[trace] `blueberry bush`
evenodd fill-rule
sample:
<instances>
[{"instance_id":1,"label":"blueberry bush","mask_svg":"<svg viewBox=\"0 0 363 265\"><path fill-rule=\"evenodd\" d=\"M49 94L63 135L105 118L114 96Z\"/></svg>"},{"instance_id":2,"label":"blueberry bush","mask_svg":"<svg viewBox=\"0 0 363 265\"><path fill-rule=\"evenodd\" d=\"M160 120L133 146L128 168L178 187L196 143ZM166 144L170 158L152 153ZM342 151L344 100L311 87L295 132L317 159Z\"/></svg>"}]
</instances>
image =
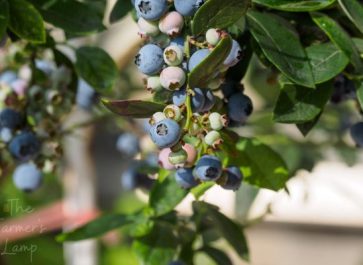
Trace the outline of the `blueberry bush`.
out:
<instances>
[{"instance_id":1,"label":"blueberry bush","mask_svg":"<svg viewBox=\"0 0 363 265\"><path fill-rule=\"evenodd\" d=\"M286 189L286 183L299 168L311 169L314 160L324 156L321 146L325 148L335 147L349 163L354 163L354 147L349 145L349 140L359 147L363 147L363 123L360 116L363 108L363 4L357 0L227 0L118 0L106 18L106 1L46 0L0 0L1 71L0 80L0 152L1 176L12 175L14 184L18 189L29 192L41 186L43 173L57 171L62 153L61 139L70 132L62 127L62 121L75 105L92 112L95 117L112 112L123 121L124 133L117 139L116 148L126 156L139 158L122 175L122 185L127 189L141 187L149 191L148 205L133 214L112 213L103 216L75 230L61 234L57 238L58 242L75 241L98 237L112 230L123 228L132 241L132 246L142 265L193 265L195 254L204 253L218 264L233 264L229 256L216 246L216 240L223 239L229 244L240 258L249 261L249 250L243 230L247 223L242 224L227 217L215 206L201 200L204 193L214 185L233 192L245 185L277 191ZM119 75L115 61L103 50L93 46L73 46L69 40L105 31L104 18L113 24L130 13L137 24L143 44L135 58L135 64L150 94L149 100L131 99L115 99ZM268 75L264 84L255 85L257 93L266 101L263 111L256 109L244 86L250 72L262 70ZM276 124L292 124L304 137L315 130L324 132L325 141L312 139L297 141ZM195 199L190 216L179 215L174 209L190 193ZM139 138L145 133L159 150L147 150ZM148 120L137 133L127 130L134 126L132 119ZM64 33L63 39L53 37L58 30ZM345 135L348 130L351 134L347 142Z\"/></svg>"}]
</instances>

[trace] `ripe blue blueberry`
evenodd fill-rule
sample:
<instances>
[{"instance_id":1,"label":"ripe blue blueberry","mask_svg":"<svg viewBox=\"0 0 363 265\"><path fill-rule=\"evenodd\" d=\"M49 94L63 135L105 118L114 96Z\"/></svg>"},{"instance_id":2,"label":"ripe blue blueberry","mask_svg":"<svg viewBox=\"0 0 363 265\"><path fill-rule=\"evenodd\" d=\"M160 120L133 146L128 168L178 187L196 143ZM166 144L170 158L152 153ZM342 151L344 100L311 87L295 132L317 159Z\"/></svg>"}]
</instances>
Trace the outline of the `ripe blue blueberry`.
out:
<instances>
[{"instance_id":1,"label":"ripe blue blueberry","mask_svg":"<svg viewBox=\"0 0 363 265\"><path fill-rule=\"evenodd\" d=\"M335 104L339 104L343 101L356 98L356 90L354 82L350 80L342 74L340 74L335 78L333 86L334 87L334 91L332 96L331 97L331 102Z\"/></svg>"},{"instance_id":2,"label":"ripe blue blueberry","mask_svg":"<svg viewBox=\"0 0 363 265\"><path fill-rule=\"evenodd\" d=\"M222 173L222 164L220 160L220 159L215 156L209 155L204 155L198 160L194 170L194 175L202 181L214 181L221 177Z\"/></svg>"},{"instance_id":3,"label":"ripe blue blueberry","mask_svg":"<svg viewBox=\"0 0 363 265\"><path fill-rule=\"evenodd\" d=\"M24 164L18 165L14 172L13 177L13 181L15 186L19 189L26 192L31 192L39 188L42 182L42 176L43 178L41 171L32 163L28 163Z\"/></svg>"},{"instance_id":4,"label":"ripe blue blueberry","mask_svg":"<svg viewBox=\"0 0 363 265\"><path fill-rule=\"evenodd\" d=\"M180 139L181 135L181 129L178 123L175 121L171 119L165 119L153 125L150 130L150 134L151 138L153 141L160 149L165 148L171 147L178 143Z\"/></svg>"},{"instance_id":5,"label":"ripe blue blueberry","mask_svg":"<svg viewBox=\"0 0 363 265\"><path fill-rule=\"evenodd\" d=\"M193 90L194 94L192 97L192 108L194 112L199 112L203 109L206 99L206 98L201 88L196 88L194 89ZM186 89L182 89L173 93L173 95L172 100L174 105L181 106L186 103L187 94Z\"/></svg>"},{"instance_id":6,"label":"ripe blue blueberry","mask_svg":"<svg viewBox=\"0 0 363 265\"><path fill-rule=\"evenodd\" d=\"M40 142L36 136L31 132L23 131L12 139L9 145L9 150L12 155L16 158L22 161L25 161L30 159L36 156L40 150L41 146Z\"/></svg>"},{"instance_id":7,"label":"ripe blue blueberry","mask_svg":"<svg viewBox=\"0 0 363 265\"><path fill-rule=\"evenodd\" d=\"M164 63L163 54L163 50L158 46L154 44L147 44L141 48L139 52L136 56L135 59L135 63L140 71L145 74L148 75L153 75L161 71L162 68Z\"/></svg>"},{"instance_id":8,"label":"ripe blue blueberry","mask_svg":"<svg viewBox=\"0 0 363 265\"><path fill-rule=\"evenodd\" d=\"M207 112L211 110L214 106L216 101L215 97L213 93L210 89L203 89L203 93L205 97L205 102L202 109L201 108L201 112Z\"/></svg>"},{"instance_id":9,"label":"ripe blue blueberry","mask_svg":"<svg viewBox=\"0 0 363 265\"><path fill-rule=\"evenodd\" d=\"M243 85L238 82L236 82L232 80L225 80L222 84L220 88L225 98L227 99L232 96L232 95L236 93L241 92L244 90Z\"/></svg>"},{"instance_id":10,"label":"ripe blue blueberry","mask_svg":"<svg viewBox=\"0 0 363 265\"><path fill-rule=\"evenodd\" d=\"M13 130L18 128L22 125L24 120L22 114L12 109L8 108L5 109L3 109L0 113L0 127L12 129Z\"/></svg>"},{"instance_id":11,"label":"ripe blue blueberry","mask_svg":"<svg viewBox=\"0 0 363 265\"><path fill-rule=\"evenodd\" d=\"M8 128L1 128L0 126L0 141L2 141L6 143L10 142L13 136L12 130Z\"/></svg>"},{"instance_id":12,"label":"ripe blue blueberry","mask_svg":"<svg viewBox=\"0 0 363 265\"><path fill-rule=\"evenodd\" d=\"M206 98L204 94L202 89L198 88L196 88L192 91L194 91L194 95L192 97L192 108L194 112L200 112L203 110L206 100Z\"/></svg>"},{"instance_id":13,"label":"ripe blue blueberry","mask_svg":"<svg viewBox=\"0 0 363 265\"><path fill-rule=\"evenodd\" d=\"M351 136L354 141L359 147L363 147L363 122L359 122L351 127L350 132Z\"/></svg>"},{"instance_id":14,"label":"ripe blue blueberry","mask_svg":"<svg viewBox=\"0 0 363 265\"><path fill-rule=\"evenodd\" d=\"M142 17L147 20L152 20L152 21L160 19L166 11L168 7L167 2L167 0L136 0L134 5L138 14Z\"/></svg>"},{"instance_id":15,"label":"ripe blue blueberry","mask_svg":"<svg viewBox=\"0 0 363 265\"><path fill-rule=\"evenodd\" d=\"M210 53L211 52L207 49L201 49L193 53L188 63L188 67L189 71L191 71L205 59Z\"/></svg>"},{"instance_id":16,"label":"ripe blue blueberry","mask_svg":"<svg viewBox=\"0 0 363 265\"><path fill-rule=\"evenodd\" d=\"M175 9L184 16L190 16L194 15L197 10L204 4L205 0L174 0Z\"/></svg>"},{"instance_id":17,"label":"ripe blue blueberry","mask_svg":"<svg viewBox=\"0 0 363 265\"><path fill-rule=\"evenodd\" d=\"M251 99L247 96L242 93L237 93L232 95L229 99L227 107L228 107L228 117L235 122L244 123L248 120L247 119L251 114L253 110L253 105Z\"/></svg>"},{"instance_id":18,"label":"ripe blue blueberry","mask_svg":"<svg viewBox=\"0 0 363 265\"><path fill-rule=\"evenodd\" d=\"M78 106L82 108L87 110L91 108L95 102L97 98L97 94L95 90L86 82L82 79L79 79L78 84L76 98L76 102Z\"/></svg>"},{"instance_id":19,"label":"ripe blue blueberry","mask_svg":"<svg viewBox=\"0 0 363 265\"><path fill-rule=\"evenodd\" d=\"M232 67L234 66L241 60L242 56L242 50L240 45L237 41L233 40L231 50L229 54L225 60L223 64L228 67Z\"/></svg>"},{"instance_id":20,"label":"ripe blue blueberry","mask_svg":"<svg viewBox=\"0 0 363 265\"><path fill-rule=\"evenodd\" d=\"M0 83L8 84L9 85L16 80L17 80L17 74L13 71L9 70L7 71L3 71L5 72L1 73L0 78Z\"/></svg>"},{"instance_id":21,"label":"ripe blue blueberry","mask_svg":"<svg viewBox=\"0 0 363 265\"><path fill-rule=\"evenodd\" d=\"M173 38L170 42L170 46L177 46L181 48L183 50L184 50L185 38L181 36L177 36L179 37Z\"/></svg>"},{"instance_id":22,"label":"ripe blue blueberry","mask_svg":"<svg viewBox=\"0 0 363 265\"><path fill-rule=\"evenodd\" d=\"M134 134L130 133L124 133L120 135L117 140L116 146L119 151L127 155L132 156L136 155L140 151L139 140Z\"/></svg>"},{"instance_id":23,"label":"ripe blue blueberry","mask_svg":"<svg viewBox=\"0 0 363 265\"><path fill-rule=\"evenodd\" d=\"M137 162L139 163L133 162L130 166L130 167L123 172L121 176L121 184L124 190L132 190L136 188L139 188L150 189L153 184L154 181L151 179L145 174L141 172L141 169L144 165L144 161Z\"/></svg>"},{"instance_id":24,"label":"ripe blue blueberry","mask_svg":"<svg viewBox=\"0 0 363 265\"><path fill-rule=\"evenodd\" d=\"M243 175L241 171L238 167L232 166L233 167L228 167L225 171L226 176L226 180L224 184L222 186L224 189L231 190L235 191L239 189L242 183L243 177Z\"/></svg>"}]
</instances>

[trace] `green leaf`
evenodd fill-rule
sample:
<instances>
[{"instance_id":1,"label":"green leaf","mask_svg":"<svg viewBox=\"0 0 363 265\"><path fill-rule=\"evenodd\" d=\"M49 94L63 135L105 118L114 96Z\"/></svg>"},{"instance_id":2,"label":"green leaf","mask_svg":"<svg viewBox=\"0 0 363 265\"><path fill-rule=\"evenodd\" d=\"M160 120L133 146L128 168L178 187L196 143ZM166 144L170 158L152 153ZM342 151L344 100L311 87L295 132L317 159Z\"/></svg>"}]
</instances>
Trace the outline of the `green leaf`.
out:
<instances>
[{"instance_id":1,"label":"green leaf","mask_svg":"<svg viewBox=\"0 0 363 265\"><path fill-rule=\"evenodd\" d=\"M282 123L297 123L295 124L303 123L311 121L319 115L323 109L325 105L330 98L332 93L333 86L331 82L327 82L317 86L317 90L309 89L300 86L292 85L285 85L281 91L274 110L274 121Z\"/></svg>"},{"instance_id":2,"label":"green leaf","mask_svg":"<svg viewBox=\"0 0 363 265\"><path fill-rule=\"evenodd\" d=\"M310 61L314 78L316 85L327 81L333 78L343 71L349 63L349 58L345 55L343 51L337 48L334 44L330 43L325 43L323 44L313 45L307 48L306 49L307 55Z\"/></svg>"},{"instance_id":3,"label":"green leaf","mask_svg":"<svg viewBox=\"0 0 363 265\"><path fill-rule=\"evenodd\" d=\"M206 87L208 83L214 76L216 71L220 68L224 61L228 56L232 46L232 41L231 37L227 36L227 37L223 38L219 43L207 57L189 73L188 82L191 87Z\"/></svg>"},{"instance_id":4,"label":"green leaf","mask_svg":"<svg viewBox=\"0 0 363 265\"><path fill-rule=\"evenodd\" d=\"M73 0L54 1L44 0L31 0L34 4L39 10L46 21L51 24L64 30L68 34L85 35L97 32L105 29L103 22L103 18L96 9L92 7L87 3L83 3Z\"/></svg>"},{"instance_id":5,"label":"green leaf","mask_svg":"<svg viewBox=\"0 0 363 265\"><path fill-rule=\"evenodd\" d=\"M108 215L105 215L73 231L61 234L62 235L57 236L57 241L61 242L70 241L78 241L98 237L108 232L126 225L132 223L132 217L119 214L112 214Z\"/></svg>"},{"instance_id":6,"label":"green leaf","mask_svg":"<svg viewBox=\"0 0 363 265\"><path fill-rule=\"evenodd\" d=\"M294 12L302 12L315 11L326 8L327 7L331 5L336 1L334 0L253 0L253 2L270 8L279 10L283 11Z\"/></svg>"},{"instance_id":7,"label":"green leaf","mask_svg":"<svg viewBox=\"0 0 363 265\"><path fill-rule=\"evenodd\" d=\"M318 122L322 114L322 112L320 113L311 121L309 121L305 123L298 124L296 125L299 130L302 134L303 136L307 136L308 134L314 127Z\"/></svg>"},{"instance_id":8,"label":"green leaf","mask_svg":"<svg viewBox=\"0 0 363 265\"><path fill-rule=\"evenodd\" d=\"M355 26L359 29L362 34L363 32L363 5L356 0L338 0L339 3L341 7L347 16Z\"/></svg>"},{"instance_id":9,"label":"green leaf","mask_svg":"<svg viewBox=\"0 0 363 265\"><path fill-rule=\"evenodd\" d=\"M363 39L359 38L352 38L354 43L358 50L361 55L362 59L363 57Z\"/></svg>"},{"instance_id":10,"label":"green leaf","mask_svg":"<svg viewBox=\"0 0 363 265\"><path fill-rule=\"evenodd\" d=\"M228 256L227 254L220 250L213 247L207 246L203 247L200 251L204 252L216 262L216 264L221 265L233 265L232 261L231 260Z\"/></svg>"},{"instance_id":11,"label":"green leaf","mask_svg":"<svg viewBox=\"0 0 363 265\"><path fill-rule=\"evenodd\" d=\"M117 67L115 63L111 57L103 50L96 47L92 47L86 46L80 48L76 50L76 59L75 68L78 74L98 92L102 94L109 92L112 88L116 82L118 77L118 72Z\"/></svg>"},{"instance_id":12,"label":"green leaf","mask_svg":"<svg viewBox=\"0 0 363 265\"><path fill-rule=\"evenodd\" d=\"M353 65L358 73L363 73L363 61L361 60L359 52L352 39L350 36L336 21L324 14L315 12L311 14L313 20L326 34L335 45L341 49L350 60Z\"/></svg>"},{"instance_id":13,"label":"green leaf","mask_svg":"<svg viewBox=\"0 0 363 265\"><path fill-rule=\"evenodd\" d=\"M176 182L173 174L171 174L162 181L159 181L155 183L153 188L150 194L149 203L150 207L154 209L157 216L163 215L171 211L185 198L188 193L188 191L180 188L180 185Z\"/></svg>"},{"instance_id":14,"label":"green leaf","mask_svg":"<svg viewBox=\"0 0 363 265\"><path fill-rule=\"evenodd\" d=\"M193 210L198 213L203 218L208 218L209 221L212 222L212 225L220 234L231 246L240 257L248 261L249 259L249 251L246 239L242 229L239 225L218 211L218 208L212 205L199 201L194 201L193 204Z\"/></svg>"},{"instance_id":15,"label":"green leaf","mask_svg":"<svg viewBox=\"0 0 363 265\"><path fill-rule=\"evenodd\" d=\"M358 81L355 83L357 91L357 95L358 101L361 107L362 112L363 110L363 81Z\"/></svg>"},{"instance_id":16,"label":"green leaf","mask_svg":"<svg viewBox=\"0 0 363 265\"><path fill-rule=\"evenodd\" d=\"M133 249L137 255L140 260L140 264L149 265L168 265L172 261L177 249L177 239L173 231L172 226L165 224L158 224L149 235L145 236L145 237L134 240L133 245Z\"/></svg>"},{"instance_id":17,"label":"green leaf","mask_svg":"<svg viewBox=\"0 0 363 265\"><path fill-rule=\"evenodd\" d=\"M199 185L191 190L191 192L194 196L197 200L198 199L205 194L206 190L207 191L215 185L215 182L204 182Z\"/></svg>"},{"instance_id":18,"label":"green leaf","mask_svg":"<svg viewBox=\"0 0 363 265\"><path fill-rule=\"evenodd\" d=\"M230 0L226 1L216 0L209 0L199 8L197 12L194 17L192 24L192 31L194 35L198 35L203 33L212 28L219 28L223 29L228 27L232 25L236 22L243 16L244 16L249 6L251 5L250 0Z\"/></svg>"},{"instance_id":19,"label":"green leaf","mask_svg":"<svg viewBox=\"0 0 363 265\"><path fill-rule=\"evenodd\" d=\"M44 43L46 39L46 34L44 24L42 17L32 4L24 0L10 0L9 3L9 26L12 31L19 37L34 43Z\"/></svg>"},{"instance_id":20,"label":"green leaf","mask_svg":"<svg viewBox=\"0 0 363 265\"><path fill-rule=\"evenodd\" d=\"M156 112L163 111L165 105L153 102L137 100L114 100L102 99L102 103L111 111L121 116L127 117L138 118L149 118Z\"/></svg>"},{"instance_id":21,"label":"green leaf","mask_svg":"<svg viewBox=\"0 0 363 265\"><path fill-rule=\"evenodd\" d=\"M253 36L261 48L266 57L285 75L291 80L300 85L313 88L315 87L314 82L313 73L304 49L301 44L298 35L288 22L274 15L255 11L249 11L247 15L247 21Z\"/></svg>"},{"instance_id":22,"label":"green leaf","mask_svg":"<svg viewBox=\"0 0 363 265\"><path fill-rule=\"evenodd\" d=\"M285 187L285 185L289 178L289 174L288 167L279 154L266 145L255 139L244 138L239 140L236 147L239 152L238 156L230 158L230 164L240 167L243 173L245 182L258 187L277 191Z\"/></svg>"},{"instance_id":23,"label":"green leaf","mask_svg":"<svg viewBox=\"0 0 363 265\"><path fill-rule=\"evenodd\" d=\"M7 26L9 17L9 8L7 0L0 0L0 39L1 41L6 31Z\"/></svg>"},{"instance_id":24,"label":"green leaf","mask_svg":"<svg viewBox=\"0 0 363 265\"><path fill-rule=\"evenodd\" d=\"M121 19L125 16L132 10L133 6L130 0L118 0L114 6L111 12L110 17L110 23L113 23Z\"/></svg>"}]
</instances>

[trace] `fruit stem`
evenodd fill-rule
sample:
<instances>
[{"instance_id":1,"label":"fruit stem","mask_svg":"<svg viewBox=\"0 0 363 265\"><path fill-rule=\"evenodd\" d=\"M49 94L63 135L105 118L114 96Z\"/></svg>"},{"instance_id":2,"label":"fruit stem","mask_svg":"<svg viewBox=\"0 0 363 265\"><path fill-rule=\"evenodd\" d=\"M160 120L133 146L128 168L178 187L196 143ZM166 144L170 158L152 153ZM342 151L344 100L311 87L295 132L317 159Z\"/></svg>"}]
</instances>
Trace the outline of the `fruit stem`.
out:
<instances>
[{"instance_id":1,"label":"fruit stem","mask_svg":"<svg viewBox=\"0 0 363 265\"><path fill-rule=\"evenodd\" d=\"M191 90L189 86L187 88L187 96L185 105L186 105L187 114L186 119L186 123L184 127L185 132L186 131L189 131L190 126L193 113L191 103Z\"/></svg>"}]
</instances>

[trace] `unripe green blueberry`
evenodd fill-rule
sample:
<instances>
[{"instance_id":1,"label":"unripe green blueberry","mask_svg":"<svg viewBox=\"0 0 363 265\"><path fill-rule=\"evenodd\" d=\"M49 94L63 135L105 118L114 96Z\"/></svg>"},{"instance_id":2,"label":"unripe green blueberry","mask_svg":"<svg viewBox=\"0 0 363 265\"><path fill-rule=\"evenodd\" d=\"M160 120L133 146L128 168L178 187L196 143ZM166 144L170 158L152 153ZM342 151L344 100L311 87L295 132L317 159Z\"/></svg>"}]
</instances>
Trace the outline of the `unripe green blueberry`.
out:
<instances>
[{"instance_id":1,"label":"unripe green blueberry","mask_svg":"<svg viewBox=\"0 0 363 265\"><path fill-rule=\"evenodd\" d=\"M167 118L165 114L162 112L158 112L154 113L149 122L151 125L152 123L152 125L157 123Z\"/></svg>"},{"instance_id":2,"label":"unripe green blueberry","mask_svg":"<svg viewBox=\"0 0 363 265\"><path fill-rule=\"evenodd\" d=\"M152 21L149 21L141 17L140 17L138 21L139 32L140 36L144 37L147 36L151 36L155 37L156 36L160 33L159 29L158 24Z\"/></svg>"},{"instance_id":3,"label":"unripe green blueberry","mask_svg":"<svg viewBox=\"0 0 363 265\"><path fill-rule=\"evenodd\" d=\"M158 76L151 76L147 78L146 85L146 89L149 91L154 92L161 91L163 88L160 82L160 77Z\"/></svg>"},{"instance_id":4,"label":"unripe green blueberry","mask_svg":"<svg viewBox=\"0 0 363 265\"><path fill-rule=\"evenodd\" d=\"M169 105L165 107L163 112L167 118L173 119L177 121L180 121L182 118L182 114L181 110L178 106L174 105Z\"/></svg>"},{"instance_id":5,"label":"unripe green blueberry","mask_svg":"<svg viewBox=\"0 0 363 265\"><path fill-rule=\"evenodd\" d=\"M187 152L182 148L183 149L177 150L179 151L172 152L170 153L168 158L170 163L174 165L175 165L176 168L184 167L185 163L187 162L188 156Z\"/></svg>"},{"instance_id":6,"label":"unripe green blueberry","mask_svg":"<svg viewBox=\"0 0 363 265\"><path fill-rule=\"evenodd\" d=\"M174 45L167 47L164 51L164 62L170 66L177 66L181 64L183 60L183 51L181 47Z\"/></svg>"},{"instance_id":7,"label":"unripe green blueberry","mask_svg":"<svg viewBox=\"0 0 363 265\"><path fill-rule=\"evenodd\" d=\"M227 117L224 115L219 114L221 113L214 112L209 115L209 119L210 127L214 130L220 131L218 130L220 130L227 125Z\"/></svg>"},{"instance_id":8,"label":"unripe green blueberry","mask_svg":"<svg viewBox=\"0 0 363 265\"><path fill-rule=\"evenodd\" d=\"M162 48L166 48L170 43L170 39L167 35L163 34L159 34L159 35L150 38L150 43L152 43L157 45L161 47Z\"/></svg>"},{"instance_id":9,"label":"unripe green blueberry","mask_svg":"<svg viewBox=\"0 0 363 265\"><path fill-rule=\"evenodd\" d=\"M215 78L208 83L208 87L213 90L219 89L223 82L223 79L219 77L217 77Z\"/></svg>"},{"instance_id":10,"label":"unripe green blueberry","mask_svg":"<svg viewBox=\"0 0 363 265\"><path fill-rule=\"evenodd\" d=\"M213 147L214 148L216 147L223 142L223 141L219 132L214 130L207 133L209 134L206 135L204 140L206 144Z\"/></svg>"},{"instance_id":11,"label":"unripe green blueberry","mask_svg":"<svg viewBox=\"0 0 363 265\"><path fill-rule=\"evenodd\" d=\"M221 39L221 33L218 29L212 28L206 32L206 40L210 45L215 46L218 44Z\"/></svg>"},{"instance_id":12,"label":"unripe green blueberry","mask_svg":"<svg viewBox=\"0 0 363 265\"><path fill-rule=\"evenodd\" d=\"M60 95L59 91L55 90L51 90L47 92L47 98L48 102L54 105L57 105L61 103L63 99L61 93Z\"/></svg>"}]
</instances>

